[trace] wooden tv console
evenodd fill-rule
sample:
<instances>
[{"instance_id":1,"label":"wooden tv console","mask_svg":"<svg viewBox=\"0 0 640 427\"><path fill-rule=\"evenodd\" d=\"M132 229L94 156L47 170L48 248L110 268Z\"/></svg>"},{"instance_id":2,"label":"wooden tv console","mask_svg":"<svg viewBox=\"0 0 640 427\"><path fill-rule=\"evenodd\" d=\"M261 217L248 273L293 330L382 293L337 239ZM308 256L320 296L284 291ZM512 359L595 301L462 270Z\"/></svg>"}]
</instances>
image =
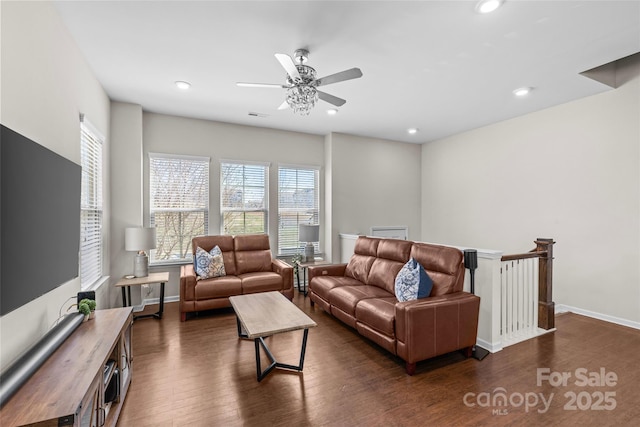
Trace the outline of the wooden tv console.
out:
<instances>
[{"instance_id":1,"label":"wooden tv console","mask_svg":"<svg viewBox=\"0 0 640 427\"><path fill-rule=\"evenodd\" d=\"M133 318L131 307L95 311L95 318L81 324L7 402L0 411L0 424L4 427L28 425L42 427L74 426L79 427L115 426L132 379L132 359L131 338Z\"/></svg>"}]
</instances>

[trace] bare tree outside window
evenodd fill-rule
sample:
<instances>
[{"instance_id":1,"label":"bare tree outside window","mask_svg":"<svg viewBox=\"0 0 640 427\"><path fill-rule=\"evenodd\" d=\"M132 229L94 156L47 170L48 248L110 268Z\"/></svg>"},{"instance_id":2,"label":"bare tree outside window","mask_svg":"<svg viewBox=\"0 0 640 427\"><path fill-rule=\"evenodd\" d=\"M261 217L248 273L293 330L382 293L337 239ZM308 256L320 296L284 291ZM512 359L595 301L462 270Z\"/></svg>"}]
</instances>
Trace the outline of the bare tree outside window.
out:
<instances>
[{"instance_id":1,"label":"bare tree outside window","mask_svg":"<svg viewBox=\"0 0 640 427\"><path fill-rule=\"evenodd\" d=\"M195 236L208 234L209 158L151 154L150 159L150 225L156 227L156 249L152 253L152 261L172 261L183 260L191 258L191 240Z\"/></svg>"}]
</instances>

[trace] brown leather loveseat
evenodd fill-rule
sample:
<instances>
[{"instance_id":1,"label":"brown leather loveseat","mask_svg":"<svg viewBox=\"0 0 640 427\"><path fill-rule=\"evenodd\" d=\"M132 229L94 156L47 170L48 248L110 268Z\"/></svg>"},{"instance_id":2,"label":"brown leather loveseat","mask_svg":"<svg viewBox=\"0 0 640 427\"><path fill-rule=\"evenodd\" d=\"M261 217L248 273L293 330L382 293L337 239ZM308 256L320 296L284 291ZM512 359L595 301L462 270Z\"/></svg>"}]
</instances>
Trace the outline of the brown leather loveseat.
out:
<instances>
[{"instance_id":1,"label":"brown leather loveseat","mask_svg":"<svg viewBox=\"0 0 640 427\"><path fill-rule=\"evenodd\" d=\"M359 237L355 244L354 254L348 264L308 267L311 305L317 304L323 309L382 347L405 361L407 374L411 375L415 372L416 362L457 350L464 350L468 358L476 341L480 298L463 290L465 269L463 253L456 248L402 240ZM395 277L410 258L417 259L434 283L429 297L399 303L395 295Z\"/></svg>"},{"instance_id":2,"label":"brown leather loveseat","mask_svg":"<svg viewBox=\"0 0 640 427\"><path fill-rule=\"evenodd\" d=\"M212 236L200 236L192 239L192 248L194 256L198 246L208 252L217 245L221 248L226 276L203 279L197 279L193 264L181 266L180 283L180 307L181 321L186 321L186 313L231 306L229 300L230 296L253 293L273 291L278 291L284 294L287 298L292 299L294 294L293 281L293 268L282 261L272 257L268 235L264 234L230 236L226 235Z\"/></svg>"}]
</instances>

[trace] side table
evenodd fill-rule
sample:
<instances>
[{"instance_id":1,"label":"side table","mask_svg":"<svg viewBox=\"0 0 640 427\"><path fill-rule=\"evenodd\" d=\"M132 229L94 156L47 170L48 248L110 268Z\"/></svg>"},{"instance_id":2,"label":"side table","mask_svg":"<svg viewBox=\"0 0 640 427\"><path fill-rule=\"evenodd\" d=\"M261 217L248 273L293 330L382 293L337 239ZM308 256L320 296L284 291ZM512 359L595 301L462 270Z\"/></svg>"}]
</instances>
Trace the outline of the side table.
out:
<instances>
[{"instance_id":1,"label":"side table","mask_svg":"<svg viewBox=\"0 0 640 427\"><path fill-rule=\"evenodd\" d=\"M157 313L134 316L134 320L142 318L146 318L153 317L159 319L163 318L162 317L164 306L164 294L165 284L169 279L169 272L160 272L156 273L152 273L145 277L123 278L118 281L114 286L121 288L122 292L123 307L131 306L131 286L140 286L144 284L153 284L160 283L160 288L159 309Z\"/></svg>"}]
</instances>

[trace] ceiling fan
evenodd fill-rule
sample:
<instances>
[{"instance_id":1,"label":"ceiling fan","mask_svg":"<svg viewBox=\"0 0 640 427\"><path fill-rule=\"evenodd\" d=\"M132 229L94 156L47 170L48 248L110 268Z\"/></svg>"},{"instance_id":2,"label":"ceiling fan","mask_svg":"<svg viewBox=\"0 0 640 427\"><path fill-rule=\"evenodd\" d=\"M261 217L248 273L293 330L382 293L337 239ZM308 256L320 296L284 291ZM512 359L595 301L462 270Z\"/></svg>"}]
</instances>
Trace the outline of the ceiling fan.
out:
<instances>
[{"instance_id":1,"label":"ceiling fan","mask_svg":"<svg viewBox=\"0 0 640 427\"><path fill-rule=\"evenodd\" d=\"M275 53L276 58L287 72L286 84L271 84L238 82L237 85L243 87L253 87L282 88L286 89L286 99L278 109L290 108L295 112L304 115L308 115L319 99L338 107L345 104L346 100L318 90L318 87L339 82L362 77L362 71L358 68L353 68L321 78L316 78L316 69L304 64L308 59L309 51L305 49L299 49L294 52L295 62L288 54Z\"/></svg>"}]
</instances>

